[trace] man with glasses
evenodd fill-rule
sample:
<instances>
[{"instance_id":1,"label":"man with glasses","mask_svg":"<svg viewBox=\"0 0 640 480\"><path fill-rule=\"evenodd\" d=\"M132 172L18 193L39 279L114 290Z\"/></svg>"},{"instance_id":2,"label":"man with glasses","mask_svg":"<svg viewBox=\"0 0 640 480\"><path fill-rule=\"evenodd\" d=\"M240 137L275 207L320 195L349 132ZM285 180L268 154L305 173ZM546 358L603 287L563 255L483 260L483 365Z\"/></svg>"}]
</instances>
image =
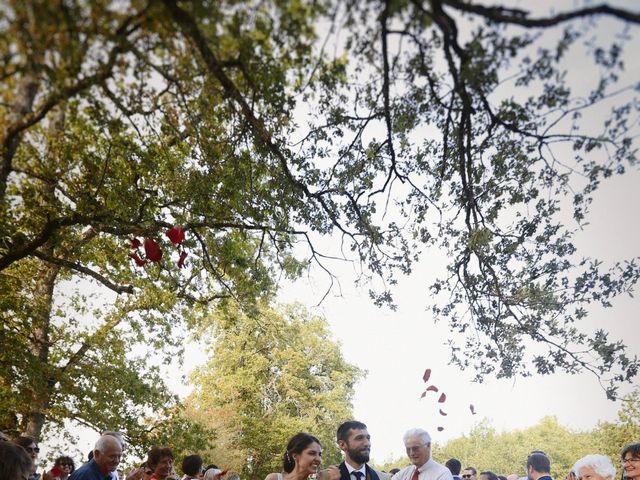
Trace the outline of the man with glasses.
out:
<instances>
[{"instance_id":1,"label":"man with glasses","mask_svg":"<svg viewBox=\"0 0 640 480\"><path fill-rule=\"evenodd\" d=\"M427 431L419 428L415 428L406 432L403 438L407 455L412 464L399 471L394 477L394 480L452 480L452 475L448 468L434 461L431 457L431 437Z\"/></svg>"},{"instance_id":2,"label":"man with glasses","mask_svg":"<svg viewBox=\"0 0 640 480\"><path fill-rule=\"evenodd\" d=\"M477 470L473 467L466 467L463 472L462 476L460 477L464 480L477 480Z\"/></svg>"},{"instance_id":3,"label":"man with glasses","mask_svg":"<svg viewBox=\"0 0 640 480\"><path fill-rule=\"evenodd\" d=\"M93 458L72 473L68 480L108 480L112 479L122 456L122 443L115 437L111 435L102 435L96 443L93 452Z\"/></svg>"},{"instance_id":4,"label":"man with glasses","mask_svg":"<svg viewBox=\"0 0 640 480\"><path fill-rule=\"evenodd\" d=\"M622 450L621 457L625 480L640 480L640 443L637 443L628 445Z\"/></svg>"}]
</instances>

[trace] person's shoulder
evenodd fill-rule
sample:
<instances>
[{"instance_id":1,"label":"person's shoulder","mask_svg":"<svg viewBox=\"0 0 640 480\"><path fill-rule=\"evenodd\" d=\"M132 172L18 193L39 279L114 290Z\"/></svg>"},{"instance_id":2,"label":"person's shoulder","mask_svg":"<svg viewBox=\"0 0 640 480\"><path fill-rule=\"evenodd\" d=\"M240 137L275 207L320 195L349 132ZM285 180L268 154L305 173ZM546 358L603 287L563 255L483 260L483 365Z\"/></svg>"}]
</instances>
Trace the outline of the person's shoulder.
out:
<instances>
[{"instance_id":1,"label":"person's shoulder","mask_svg":"<svg viewBox=\"0 0 640 480\"><path fill-rule=\"evenodd\" d=\"M376 473L378 476L379 480L389 480L391 477L392 476L388 473L380 470L374 469L373 469Z\"/></svg>"},{"instance_id":2,"label":"person's shoulder","mask_svg":"<svg viewBox=\"0 0 640 480\"><path fill-rule=\"evenodd\" d=\"M269 473L265 478L265 480L279 480L281 477L280 473L276 472L271 472L273 473Z\"/></svg>"}]
</instances>

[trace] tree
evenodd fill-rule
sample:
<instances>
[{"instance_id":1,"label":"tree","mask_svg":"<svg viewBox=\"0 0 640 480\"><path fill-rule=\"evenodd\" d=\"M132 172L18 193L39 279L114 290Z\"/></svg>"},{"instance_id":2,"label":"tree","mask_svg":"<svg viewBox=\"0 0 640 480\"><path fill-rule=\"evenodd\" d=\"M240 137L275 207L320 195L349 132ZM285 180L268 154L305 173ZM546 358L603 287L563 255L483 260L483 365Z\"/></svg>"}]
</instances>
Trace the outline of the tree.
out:
<instances>
[{"instance_id":1,"label":"tree","mask_svg":"<svg viewBox=\"0 0 640 480\"><path fill-rule=\"evenodd\" d=\"M485 420L472 429L469 434L449 441L444 446L437 446L434 450L434 456L439 459L458 458L466 465L474 466L478 471L488 470L505 475L516 473L522 476L526 474L525 467L528 454L533 450L541 450L548 454L551 460L552 474L553 478L563 478L580 457L596 452L592 432L577 432L560 425L555 417L544 417L538 424L525 429L498 433Z\"/></svg>"},{"instance_id":2,"label":"tree","mask_svg":"<svg viewBox=\"0 0 640 480\"><path fill-rule=\"evenodd\" d=\"M192 379L196 390L186 401L192 416L214 430L218 440L210 454L217 464L241 473L242 478L258 479L273 471L280 471L283 453L289 438L299 431L305 431L317 436L323 444L323 460L325 464L337 463L340 458L335 439L337 425L352 417L352 401L355 383L363 375L359 369L345 361L341 354L339 344L331 337L327 324L323 319L311 316L300 306L289 306L276 309L263 305L258 311L244 313L236 309L222 309L201 334L201 338L210 339L211 359L195 372Z\"/></svg>"},{"instance_id":3,"label":"tree","mask_svg":"<svg viewBox=\"0 0 640 480\"><path fill-rule=\"evenodd\" d=\"M598 446L598 451L603 454L610 456L615 465L617 465L622 449L627 445L633 443L637 443L640 438L640 387L636 387L631 393L621 398L621 404L618 413L618 422L600 422L594 432Z\"/></svg>"},{"instance_id":4,"label":"tree","mask_svg":"<svg viewBox=\"0 0 640 480\"><path fill-rule=\"evenodd\" d=\"M2 290L2 427L39 437L47 421L58 425L68 418L98 429L119 428L142 443L150 425L138 423L147 413L170 409L175 401L161 381L157 364L178 357L184 332L209 305L227 297L244 304L273 293L276 275L295 274L301 266L288 254L293 229L289 203L300 201L291 191L286 171L254 145L225 90L229 76L252 91L252 110L269 119L268 128L277 130L288 110L289 96L283 95L286 73L308 55L312 8L294 13L278 8L257 14L249 4L241 7L213 2L192 3L194 15L212 30L208 33L219 41L225 75L220 81L206 74L188 53L189 47L176 33L168 11L158 3L132 2L126 9L118 2L11 2L0 14L2 65L2 167L0 173L0 279ZM163 232L179 223L187 234L181 250L189 255L188 267L181 270ZM142 255L131 249L139 237L162 244L165 258L157 262L159 253ZM156 351L151 360L141 347ZM262 78L259 85L252 83L253 74Z\"/></svg>"},{"instance_id":5,"label":"tree","mask_svg":"<svg viewBox=\"0 0 640 480\"><path fill-rule=\"evenodd\" d=\"M389 302L397 270L408 272L422 248L444 250L450 259L446 275L431 286L434 316L447 320L456 337L451 341L454 363L475 369L478 381L489 373L498 377L588 371L598 378L609 397L615 397L617 385L638 375L638 360L602 328L590 333L582 328L589 303L611 306L611 299L620 293L631 293L640 275L637 257L608 266L575 250L574 235L587 220L589 202L601 181L625 171L637 163L637 74L625 74L624 43L637 33L640 14L606 5L592 6L537 17L522 9L453 0L346 2L334 11L334 29L340 36L337 61L350 59L343 76L328 82L319 94L307 135L300 141L304 168L314 171L318 192L344 192L350 200L335 206L358 259L387 280L383 290L371 293L379 303ZM585 58L579 79L569 69L568 59ZM610 30L601 37L592 28L605 20Z\"/></svg>"}]
</instances>

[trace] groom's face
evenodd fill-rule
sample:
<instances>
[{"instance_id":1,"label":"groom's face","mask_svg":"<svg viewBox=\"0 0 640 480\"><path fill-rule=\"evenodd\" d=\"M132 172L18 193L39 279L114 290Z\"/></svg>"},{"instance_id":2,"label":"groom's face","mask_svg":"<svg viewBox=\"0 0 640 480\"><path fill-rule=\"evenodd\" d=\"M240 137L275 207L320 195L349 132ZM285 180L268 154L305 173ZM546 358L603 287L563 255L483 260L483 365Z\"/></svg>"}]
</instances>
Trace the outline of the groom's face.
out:
<instances>
[{"instance_id":1,"label":"groom's face","mask_svg":"<svg viewBox=\"0 0 640 480\"><path fill-rule=\"evenodd\" d=\"M370 435L366 429L350 429L348 437L346 441L340 441L339 444L340 448L344 451L347 458L353 461L349 463L354 463L360 465L369 461L370 453Z\"/></svg>"}]
</instances>

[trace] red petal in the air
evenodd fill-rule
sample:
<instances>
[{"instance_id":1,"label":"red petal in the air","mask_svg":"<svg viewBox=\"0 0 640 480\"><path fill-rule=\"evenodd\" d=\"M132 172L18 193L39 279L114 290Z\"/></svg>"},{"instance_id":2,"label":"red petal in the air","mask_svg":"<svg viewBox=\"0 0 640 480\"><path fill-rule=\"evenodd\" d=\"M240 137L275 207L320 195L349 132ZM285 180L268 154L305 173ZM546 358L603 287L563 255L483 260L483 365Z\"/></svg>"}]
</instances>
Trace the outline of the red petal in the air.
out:
<instances>
[{"instance_id":1,"label":"red petal in the air","mask_svg":"<svg viewBox=\"0 0 640 480\"><path fill-rule=\"evenodd\" d=\"M429 368L427 368L424 373L423 376L423 380L425 383L429 380L431 373L431 369Z\"/></svg>"},{"instance_id":2,"label":"red petal in the air","mask_svg":"<svg viewBox=\"0 0 640 480\"><path fill-rule=\"evenodd\" d=\"M440 415L444 416L448 416L446 415L448 414L441 409L439 411Z\"/></svg>"},{"instance_id":3,"label":"red petal in the air","mask_svg":"<svg viewBox=\"0 0 640 480\"><path fill-rule=\"evenodd\" d=\"M178 262L178 267L180 268L184 267L186 256L187 258L188 253L184 251L182 252L181 253Z\"/></svg>"},{"instance_id":4,"label":"red petal in the air","mask_svg":"<svg viewBox=\"0 0 640 480\"><path fill-rule=\"evenodd\" d=\"M128 256L133 259L137 266L142 267L146 264L146 260L141 259L138 255L134 253L129 253Z\"/></svg>"},{"instance_id":5,"label":"red petal in the air","mask_svg":"<svg viewBox=\"0 0 640 480\"><path fill-rule=\"evenodd\" d=\"M131 249L135 249L139 248L142 244L137 238L133 238L132 240L131 238Z\"/></svg>"},{"instance_id":6,"label":"red petal in the air","mask_svg":"<svg viewBox=\"0 0 640 480\"><path fill-rule=\"evenodd\" d=\"M471 412L474 416L476 414L474 405L472 404L471 403L469 407Z\"/></svg>"},{"instance_id":7,"label":"red petal in the air","mask_svg":"<svg viewBox=\"0 0 640 480\"><path fill-rule=\"evenodd\" d=\"M437 430L440 432L444 430L444 428L440 426L436 428L438 429Z\"/></svg>"},{"instance_id":8,"label":"red petal in the air","mask_svg":"<svg viewBox=\"0 0 640 480\"><path fill-rule=\"evenodd\" d=\"M159 262L162 257L162 251L157 243L153 239L145 238L144 243L144 247L147 260L154 262Z\"/></svg>"},{"instance_id":9,"label":"red petal in the air","mask_svg":"<svg viewBox=\"0 0 640 480\"><path fill-rule=\"evenodd\" d=\"M431 391L438 392L438 388L436 386L432 385L430 386L425 390L427 391Z\"/></svg>"},{"instance_id":10,"label":"red petal in the air","mask_svg":"<svg viewBox=\"0 0 640 480\"><path fill-rule=\"evenodd\" d=\"M438 403L442 403L445 402L446 398L446 397L445 393L442 393L439 398L438 401Z\"/></svg>"},{"instance_id":11,"label":"red petal in the air","mask_svg":"<svg viewBox=\"0 0 640 480\"><path fill-rule=\"evenodd\" d=\"M166 235L174 245L178 245L182 243L185 239L185 235L184 231L181 226L174 226L165 232Z\"/></svg>"}]
</instances>

